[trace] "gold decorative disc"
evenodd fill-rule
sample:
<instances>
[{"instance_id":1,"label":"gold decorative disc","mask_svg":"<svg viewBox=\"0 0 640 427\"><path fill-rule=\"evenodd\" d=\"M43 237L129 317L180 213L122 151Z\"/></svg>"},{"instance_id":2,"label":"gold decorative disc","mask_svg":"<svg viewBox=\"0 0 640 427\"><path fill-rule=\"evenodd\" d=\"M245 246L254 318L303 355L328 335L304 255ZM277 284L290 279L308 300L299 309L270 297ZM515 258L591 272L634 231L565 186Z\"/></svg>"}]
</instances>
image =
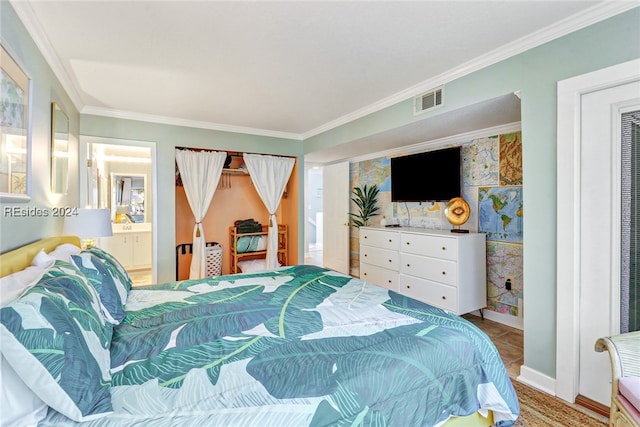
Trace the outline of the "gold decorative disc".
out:
<instances>
[{"instance_id":1,"label":"gold decorative disc","mask_svg":"<svg viewBox=\"0 0 640 427\"><path fill-rule=\"evenodd\" d=\"M445 208L445 215L447 219L451 224L455 226L459 226L465 223L469 219L470 213L470 208L468 203L464 199L460 197L456 197L448 201Z\"/></svg>"}]
</instances>

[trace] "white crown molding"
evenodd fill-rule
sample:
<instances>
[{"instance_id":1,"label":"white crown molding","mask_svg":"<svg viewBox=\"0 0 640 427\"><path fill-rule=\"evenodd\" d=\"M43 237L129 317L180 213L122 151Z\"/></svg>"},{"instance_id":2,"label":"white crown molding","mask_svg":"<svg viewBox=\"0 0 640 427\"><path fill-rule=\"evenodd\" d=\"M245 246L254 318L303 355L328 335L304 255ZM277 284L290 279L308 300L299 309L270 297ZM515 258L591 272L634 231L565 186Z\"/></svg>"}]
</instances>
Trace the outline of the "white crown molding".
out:
<instances>
[{"instance_id":1,"label":"white crown molding","mask_svg":"<svg viewBox=\"0 0 640 427\"><path fill-rule=\"evenodd\" d=\"M237 126L185 119L124 111L97 107L86 106L81 110L81 114L101 116L130 120L156 123L170 125L213 130L226 132L247 134L254 135L278 138L291 139L301 141L302 139L300 134Z\"/></svg>"},{"instance_id":2,"label":"white crown molding","mask_svg":"<svg viewBox=\"0 0 640 427\"><path fill-rule=\"evenodd\" d=\"M174 118L85 106L78 90L57 55L29 3L18 0L9 0L11 4L40 51L76 107L82 114L91 114L128 119L232 132L291 139L301 141L381 110L402 101L476 71L560 37L634 8L639 4L637 0L623 0L605 1L584 11L564 19L554 24L494 50L489 53L397 93L302 134L250 128Z\"/></svg>"},{"instance_id":3,"label":"white crown molding","mask_svg":"<svg viewBox=\"0 0 640 427\"><path fill-rule=\"evenodd\" d=\"M80 111L84 105L80 93L76 88L61 62L36 16L29 2L14 0L10 0L11 5L20 19L42 55L51 68L54 74L60 82L63 88L67 93L77 110Z\"/></svg>"},{"instance_id":4,"label":"white crown molding","mask_svg":"<svg viewBox=\"0 0 640 427\"><path fill-rule=\"evenodd\" d=\"M516 132L521 130L521 122L510 123L477 130L413 144L399 147L374 153L368 153L365 155L349 158L349 162L359 162L382 157L395 157L401 155L410 154L427 151L446 146L454 146L463 144L471 141L475 139L484 138L504 134Z\"/></svg>"},{"instance_id":5,"label":"white crown molding","mask_svg":"<svg viewBox=\"0 0 640 427\"><path fill-rule=\"evenodd\" d=\"M606 1L555 23L522 38L513 41L482 56L462 64L439 75L376 102L302 134L303 141L307 139L373 113L420 94L434 89L447 83L553 40L636 7L640 4L637 0L623 1Z\"/></svg>"}]
</instances>

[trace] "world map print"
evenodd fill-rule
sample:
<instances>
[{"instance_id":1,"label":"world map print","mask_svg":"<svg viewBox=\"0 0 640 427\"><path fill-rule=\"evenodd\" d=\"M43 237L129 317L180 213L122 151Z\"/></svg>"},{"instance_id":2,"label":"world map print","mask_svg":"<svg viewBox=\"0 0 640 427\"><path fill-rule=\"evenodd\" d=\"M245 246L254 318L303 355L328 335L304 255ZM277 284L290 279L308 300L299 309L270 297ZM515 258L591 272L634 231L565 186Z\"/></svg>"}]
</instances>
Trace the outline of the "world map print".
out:
<instances>
[{"instance_id":1,"label":"world map print","mask_svg":"<svg viewBox=\"0 0 640 427\"><path fill-rule=\"evenodd\" d=\"M500 135L500 185L522 185L522 155L521 132L515 132L513 133Z\"/></svg>"},{"instance_id":2,"label":"world map print","mask_svg":"<svg viewBox=\"0 0 640 427\"><path fill-rule=\"evenodd\" d=\"M361 185L365 183L370 184L376 184L381 192L391 191L390 172L390 159L387 157L382 157L371 160L363 161L358 164L358 178Z\"/></svg>"},{"instance_id":3,"label":"world map print","mask_svg":"<svg viewBox=\"0 0 640 427\"><path fill-rule=\"evenodd\" d=\"M523 267L522 246L518 244L507 244L499 242L487 242L487 308L493 311L512 315L513 316L519 316L519 301L523 299ZM511 289L507 289L507 280L508 282Z\"/></svg>"},{"instance_id":4,"label":"world map print","mask_svg":"<svg viewBox=\"0 0 640 427\"><path fill-rule=\"evenodd\" d=\"M522 187L481 187L478 191L479 217L479 231L487 233L487 240L521 243L523 238L523 212Z\"/></svg>"},{"instance_id":5,"label":"world map print","mask_svg":"<svg viewBox=\"0 0 640 427\"><path fill-rule=\"evenodd\" d=\"M478 187L462 187L462 196L469 205L470 209L470 213L468 221L458 228L469 230L471 232L478 232Z\"/></svg>"},{"instance_id":6,"label":"world map print","mask_svg":"<svg viewBox=\"0 0 640 427\"><path fill-rule=\"evenodd\" d=\"M499 136L484 138L474 140L472 144L463 145L461 150L463 177L463 185L468 186L491 185L498 185L499 181L500 165L500 159Z\"/></svg>"},{"instance_id":7,"label":"world map print","mask_svg":"<svg viewBox=\"0 0 640 427\"><path fill-rule=\"evenodd\" d=\"M401 225L406 226L433 229L444 229L451 225L445 219L444 212L445 202L403 202L401 203L394 203L394 207L393 216L400 219Z\"/></svg>"}]
</instances>

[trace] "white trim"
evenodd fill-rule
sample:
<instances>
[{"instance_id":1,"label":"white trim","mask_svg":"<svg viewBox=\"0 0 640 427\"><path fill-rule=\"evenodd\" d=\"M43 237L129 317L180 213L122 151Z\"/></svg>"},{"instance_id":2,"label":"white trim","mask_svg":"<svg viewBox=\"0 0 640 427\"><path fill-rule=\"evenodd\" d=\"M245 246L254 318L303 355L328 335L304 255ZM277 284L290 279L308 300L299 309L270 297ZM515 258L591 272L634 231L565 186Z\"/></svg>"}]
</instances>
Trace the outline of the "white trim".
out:
<instances>
[{"instance_id":1,"label":"white trim","mask_svg":"<svg viewBox=\"0 0 640 427\"><path fill-rule=\"evenodd\" d=\"M493 311L485 308L483 311L484 318L495 322L521 330L524 330L523 320L522 317L517 317L506 314ZM479 310L468 314L475 316L479 318L481 317Z\"/></svg>"},{"instance_id":2,"label":"white trim","mask_svg":"<svg viewBox=\"0 0 640 427\"><path fill-rule=\"evenodd\" d=\"M70 78L41 25L29 2L25 1L10 0L11 5L34 41L39 50L68 95L76 108L80 111L84 105L80 93Z\"/></svg>"},{"instance_id":3,"label":"white trim","mask_svg":"<svg viewBox=\"0 0 640 427\"><path fill-rule=\"evenodd\" d=\"M558 82L557 129L557 302L556 314L557 322L556 349L556 396L573 403L578 392L579 356L579 313L580 269L580 212L581 208L580 193L580 176L581 136L580 132L581 98L583 94L634 81L640 79L640 58L631 61Z\"/></svg>"},{"instance_id":4,"label":"white trim","mask_svg":"<svg viewBox=\"0 0 640 427\"><path fill-rule=\"evenodd\" d=\"M471 141L475 139L503 134L516 132L521 130L521 121L512 123L481 129L459 134L399 147L383 151L373 153L369 153L357 157L349 158L349 162L359 162L381 157L392 157L400 155L422 152L445 146L451 146L460 145ZM343 159L335 162L345 161Z\"/></svg>"},{"instance_id":5,"label":"white trim","mask_svg":"<svg viewBox=\"0 0 640 427\"><path fill-rule=\"evenodd\" d=\"M98 107L84 106L81 111L82 114L118 118L122 119L139 121L163 124L221 131L271 137L297 140L301 141L301 135L293 133L276 131L215 123L155 115L117 110Z\"/></svg>"},{"instance_id":6,"label":"white trim","mask_svg":"<svg viewBox=\"0 0 640 427\"><path fill-rule=\"evenodd\" d=\"M523 319L521 316L515 316L490 310L485 308L483 311L484 318L490 320L512 327L520 330L524 330Z\"/></svg>"},{"instance_id":7,"label":"white trim","mask_svg":"<svg viewBox=\"0 0 640 427\"><path fill-rule=\"evenodd\" d=\"M412 98L416 95L440 86L508 58L588 26L637 7L637 1L619 1L601 2L592 7L509 43L488 53L381 100L306 132L299 134L262 129L249 128L196 121L100 108L84 105L79 91L73 83L53 48L29 3L21 0L9 0L11 4L40 51L76 107L81 113L135 120L241 133L287 138L301 141L381 110L402 101Z\"/></svg>"},{"instance_id":8,"label":"white trim","mask_svg":"<svg viewBox=\"0 0 640 427\"><path fill-rule=\"evenodd\" d=\"M525 365L520 366L520 375L516 379L521 382L556 397L556 380L553 378L528 367Z\"/></svg>"},{"instance_id":9,"label":"white trim","mask_svg":"<svg viewBox=\"0 0 640 427\"><path fill-rule=\"evenodd\" d=\"M439 75L431 78L397 93L302 134L304 140L373 113L432 89L443 86L447 83L553 40L603 20L632 9L638 6L637 2L602 2L584 11L566 18L551 25L519 39L513 41L482 56L462 64Z\"/></svg>"}]
</instances>

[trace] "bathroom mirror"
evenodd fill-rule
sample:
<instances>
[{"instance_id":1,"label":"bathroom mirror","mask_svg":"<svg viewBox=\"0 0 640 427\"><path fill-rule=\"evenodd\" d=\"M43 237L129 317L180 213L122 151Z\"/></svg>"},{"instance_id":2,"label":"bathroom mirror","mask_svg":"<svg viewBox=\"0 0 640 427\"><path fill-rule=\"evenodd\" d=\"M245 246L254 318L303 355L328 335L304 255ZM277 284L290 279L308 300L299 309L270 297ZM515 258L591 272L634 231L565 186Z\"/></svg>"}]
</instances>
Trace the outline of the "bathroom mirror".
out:
<instances>
[{"instance_id":1,"label":"bathroom mirror","mask_svg":"<svg viewBox=\"0 0 640 427\"><path fill-rule=\"evenodd\" d=\"M146 222L146 207L145 203L146 185L146 176L141 174L126 174L112 173L111 176L111 205L112 217L115 223L141 223Z\"/></svg>"},{"instance_id":2,"label":"bathroom mirror","mask_svg":"<svg viewBox=\"0 0 640 427\"><path fill-rule=\"evenodd\" d=\"M66 114L55 101L52 105L52 122L51 145L51 191L54 193L66 193L68 190L69 144L69 120Z\"/></svg>"}]
</instances>

